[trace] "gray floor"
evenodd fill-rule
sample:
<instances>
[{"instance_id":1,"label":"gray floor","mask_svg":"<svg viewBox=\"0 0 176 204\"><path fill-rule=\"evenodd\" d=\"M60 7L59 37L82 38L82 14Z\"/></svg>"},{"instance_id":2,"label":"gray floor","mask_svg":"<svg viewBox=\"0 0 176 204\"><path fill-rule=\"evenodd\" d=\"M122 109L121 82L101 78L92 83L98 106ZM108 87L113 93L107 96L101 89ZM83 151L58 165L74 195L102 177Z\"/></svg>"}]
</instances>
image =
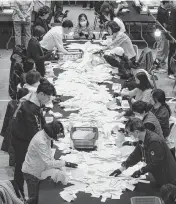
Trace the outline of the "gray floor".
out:
<instances>
[{"instance_id":1,"label":"gray floor","mask_svg":"<svg viewBox=\"0 0 176 204\"><path fill-rule=\"evenodd\" d=\"M10 63L10 56L12 52L12 50L0 50L0 57L1 55L0 62L0 129L1 129L7 104L9 99L8 92L8 86L9 82L8 81L9 77ZM65 7L64 10L70 10L68 17L68 18L73 20L74 24L75 23L77 22L77 18L80 13L86 13L88 16L91 25L93 25L94 19L94 11L89 9L83 9L80 7L71 6L73 7ZM12 169L8 167L8 155L1 151L0 152L0 180L9 179L13 178L13 173ZM167 96L173 96L172 89L174 81L170 79L167 78L166 74L158 74L159 81L158 79L157 83L157 87L159 87L166 91ZM0 137L0 146L2 141L2 137Z\"/></svg>"}]
</instances>

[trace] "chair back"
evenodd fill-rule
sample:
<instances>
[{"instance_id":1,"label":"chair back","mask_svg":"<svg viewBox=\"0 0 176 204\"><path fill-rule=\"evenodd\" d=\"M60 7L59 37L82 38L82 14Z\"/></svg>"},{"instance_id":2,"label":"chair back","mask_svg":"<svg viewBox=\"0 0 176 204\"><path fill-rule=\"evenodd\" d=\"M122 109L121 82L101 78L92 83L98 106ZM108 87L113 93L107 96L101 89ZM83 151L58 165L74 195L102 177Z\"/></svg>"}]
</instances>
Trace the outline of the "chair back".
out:
<instances>
[{"instance_id":1,"label":"chair back","mask_svg":"<svg viewBox=\"0 0 176 204\"><path fill-rule=\"evenodd\" d=\"M138 55L139 51L138 50L138 46L134 44L133 43L133 47L136 54L136 60L138 60Z\"/></svg>"}]
</instances>

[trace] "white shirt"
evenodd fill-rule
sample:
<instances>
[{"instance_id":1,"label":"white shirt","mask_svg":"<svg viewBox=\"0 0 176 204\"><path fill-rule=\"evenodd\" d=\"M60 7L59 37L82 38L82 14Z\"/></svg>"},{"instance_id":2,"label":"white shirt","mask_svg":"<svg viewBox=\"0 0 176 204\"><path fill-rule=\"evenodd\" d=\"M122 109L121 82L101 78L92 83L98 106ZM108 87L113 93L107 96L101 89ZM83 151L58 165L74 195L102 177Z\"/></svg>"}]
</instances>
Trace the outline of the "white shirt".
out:
<instances>
[{"instance_id":1,"label":"white shirt","mask_svg":"<svg viewBox=\"0 0 176 204\"><path fill-rule=\"evenodd\" d=\"M46 170L54 168L60 168L64 166L65 166L65 161L59 160L55 160L52 155L51 146L51 141L47 139L46 134L44 130L41 130L35 135L31 141L26 155L25 160L22 167L22 172L30 174L40 179L41 179L41 173Z\"/></svg>"},{"instance_id":2,"label":"white shirt","mask_svg":"<svg viewBox=\"0 0 176 204\"><path fill-rule=\"evenodd\" d=\"M117 23L120 28L120 32L124 32L122 33L126 32L125 26L122 20L116 17L112 20L115 21Z\"/></svg>"},{"instance_id":3,"label":"white shirt","mask_svg":"<svg viewBox=\"0 0 176 204\"><path fill-rule=\"evenodd\" d=\"M60 26L56 26L54 27L53 27L45 34L43 38L40 42L41 47L46 49L49 50L53 50L54 47L58 48L58 50L62 52L63 50L65 51L64 47L63 46L63 28Z\"/></svg>"}]
</instances>

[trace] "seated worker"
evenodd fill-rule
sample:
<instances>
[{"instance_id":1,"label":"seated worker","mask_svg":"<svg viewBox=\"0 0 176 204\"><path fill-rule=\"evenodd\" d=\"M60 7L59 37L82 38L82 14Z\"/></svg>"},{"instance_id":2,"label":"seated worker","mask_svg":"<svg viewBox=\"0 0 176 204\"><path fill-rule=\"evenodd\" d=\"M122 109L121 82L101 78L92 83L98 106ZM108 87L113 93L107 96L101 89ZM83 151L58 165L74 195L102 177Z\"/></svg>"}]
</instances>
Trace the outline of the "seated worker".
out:
<instances>
[{"instance_id":1,"label":"seated worker","mask_svg":"<svg viewBox=\"0 0 176 204\"><path fill-rule=\"evenodd\" d=\"M75 27L74 32L74 38L77 39L93 39L93 30L89 23L87 16L84 14L80 14L78 18L78 25Z\"/></svg>"},{"instance_id":2,"label":"seated worker","mask_svg":"<svg viewBox=\"0 0 176 204\"><path fill-rule=\"evenodd\" d=\"M63 46L63 36L70 33L73 27L73 25L72 21L68 20L65 20L62 24L62 26L57 26L53 27L48 31L40 42L41 47L46 50L52 50L56 47L58 50L64 54L68 54L69 53Z\"/></svg>"},{"instance_id":3,"label":"seated worker","mask_svg":"<svg viewBox=\"0 0 176 204\"><path fill-rule=\"evenodd\" d=\"M44 56L44 53L42 47L40 45L39 41L42 36L45 32L43 28L40 26L36 26L34 29L34 36L30 39L27 50L27 55L28 59L32 59L34 61L36 66L36 70L40 73L43 78L45 74L45 69L44 62L49 59L52 54L52 50L48 51Z\"/></svg>"},{"instance_id":4,"label":"seated worker","mask_svg":"<svg viewBox=\"0 0 176 204\"><path fill-rule=\"evenodd\" d=\"M161 186L166 184L171 183L176 179L176 163L168 147L163 138L155 133L148 130L144 126L142 121L138 118L131 118L127 123L125 129L128 135L131 136L135 137L139 141L133 152L130 154L126 161L121 164L121 168L118 169L109 175L112 176L118 177L123 171L137 164L138 162L143 161L147 164L143 167L141 169L134 172L131 176L131 177L138 178L142 175L146 174L147 173L151 173L153 176L156 182L156 187L161 187Z\"/></svg>"},{"instance_id":5,"label":"seated worker","mask_svg":"<svg viewBox=\"0 0 176 204\"><path fill-rule=\"evenodd\" d=\"M160 197L161 197L163 202L165 203L163 204L176 204L176 185L174 184L165 184L167 185L163 185L160 190Z\"/></svg>"},{"instance_id":6,"label":"seated worker","mask_svg":"<svg viewBox=\"0 0 176 204\"><path fill-rule=\"evenodd\" d=\"M131 99L131 103L133 103L140 100L140 101L144 101L145 102L150 103L151 99L151 95L152 89L153 88L151 82L150 82L148 77L145 72L139 72L135 75L136 85L137 83L137 88L134 89L130 91L128 91L124 89L123 88L120 94L122 96L129 96Z\"/></svg>"},{"instance_id":7,"label":"seated worker","mask_svg":"<svg viewBox=\"0 0 176 204\"><path fill-rule=\"evenodd\" d=\"M171 110L167 103L166 102L165 92L163 90L159 89L155 89L152 93L152 97L154 102L154 104L151 110L152 113L155 114L155 115L159 122L161 126L163 133L164 138L167 138L169 136L170 130L169 119L171 115Z\"/></svg>"},{"instance_id":8,"label":"seated worker","mask_svg":"<svg viewBox=\"0 0 176 204\"><path fill-rule=\"evenodd\" d=\"M37 204L38 199L39 183L40 179L41 181L41 173L49 169L59 169L65 166L67 167L76 168L77 164L67 162L60 160L55 160L51 153L51 141L56 141L60 138L64 138L64 129L62 124L58 121L53 121L53 122L45 124L42 130L36 133L29 145L27 153L22 168L23 175L26 182L27 183L29 200L28 199L27 203ZM64 180L64 176L63 174L62 179Z\"/></svg>"},{"instance_id":9,"label":"seated worker","mask_svg":"<svg viewBox=\"0 0 176 204\"><path fill-rule=\"evenodd\" d=\"M158 135L162 137L163 137L163 134L161 126L158 120L154 114L150 111L148 109L148 104L146 102L142 101L136 101L136 102L132 104L132 110L135 115L135 117L139 118L140 119L141 119L146 129L147 129L154 132Z\"/></svg>"},{"instance_id":10,"label":"seated worker","mask_svg":"<svg viewBox=\"0 0 176 204\"><path fill-rule=\"evenodd\" d=\"M48 6L44 6L40 8L38 12L38 16L35 21L34 26L34 27L38 26L42 26L40 27L44 28L45 32L45 35L49 30L50 28L48 24L47 20L50 14L50 10Z\"/></svg>"},{"instance_id":11,"label":"seated worker","mask_svg":"<svg viewBox=\"0 0 176 204\"><path fill-rule=\"evenodd\" d=\"M122 77L120 78L127 79L131 77L131 73L130 68L131 70L131 63L129 59L128 61L128 57L125 54L123 48L119 47L117 47L112 50L111 50L109 54L107 54L105 53L103 57L104 57L104 58L107 62L108 63L112 66L115 67L117 67L119 72L118 75Z\"/></svg>"},{"instance_id":12,"label":"seated worker","mask_svg":"<svg viewBox=\"0 0 176 204\"><path fill-rule=\"evenodd\" d=\"M114 21L111 21L106 24L107 29L108 33L113 36L112 41L104 50L109 49L111 49L115 47L121 47L123 48L126 55L134 64L136 60L136 54L132 44L131 40L128 36L128 35L123 32L120 31L120 28L118 24Z\"/></svg>"}]
</instances>

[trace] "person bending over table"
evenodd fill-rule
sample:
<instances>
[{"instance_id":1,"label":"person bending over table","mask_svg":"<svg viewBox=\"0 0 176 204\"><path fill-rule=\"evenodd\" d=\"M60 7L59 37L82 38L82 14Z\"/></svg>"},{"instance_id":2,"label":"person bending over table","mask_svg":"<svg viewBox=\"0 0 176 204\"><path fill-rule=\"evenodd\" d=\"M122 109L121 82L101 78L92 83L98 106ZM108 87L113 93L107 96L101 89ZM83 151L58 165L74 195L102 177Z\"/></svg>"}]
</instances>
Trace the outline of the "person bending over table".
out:
<instances>
[{"instance_id":1,"label":"person bending over table","mask_svg":"<svg viewBox=\"0 0 176 204\"><path fill-rule=\"evenodd\" d=\"M176 178L176 163L168 147L163 138L155 133L150 131L145 128L142 121L138 118L131 118L127 123L125 129L129 136L132 136L138 139L138 143L134 150L127 159L127 160L122 163L120 168L111 173L110 176L114 176L116 177L120 175L124 170L137 164L138 162L143 161L147 164L143 167L141 169L134 172L131 176L134 178L138 178L142 175L146 174L147 173L151 173L153 176L156 182L156 187L160 187L165 184L172 183Z\"/></svg>"},{"instance_id":2,"label":"person bending over table","mask_svg":"<svg viewBox=\"0 0 176 204\"><path fill-rule=\"evenodd\" d=\"M123 98L128 100L131 105L137 101L143 101L149 103L149 104L152 103L152 99L151 95L152 89L153 88L151 82L149 80L149 76L147 76L147 72L143 72L146 70L142 71L140 71L135 75L136 85L137 87L134 89L130 91L126 89L122 89L120 93L115 94L115 95L120 96L124 97ZM123 116L131 116L133 114L131 109L128 109L126 112L124 111L117 116L117 119L121 118Z\"/></svg>"},{"instance_id":3,"label":"person bending over table","mask_svg":"<svg viewBox=\"0 0 176 204\"><path fill-rule=\"evenodd\" d=\"M149 111L148 107L149 109L148 103L147 103L143 101L136 101L136 102L132 104L132 110L135 116L136 117L142 120L143 124L144 124L145 128L156 133L158 135L162 137L163 137L163 134L161 126L158 120L154 114L150 111Z\"/></svg>"},{"instance_id":4,"label":"person bending over table","mask_svg":"<svg viewBox=\"0 0 176 204\"><path fill-rule=\"evenodd\" d=\"M78 17L78 25L75 27L74 32L74 38L77 39L93 39L93 29L90 25L88 19L86 15L82 13L82 15L81 13Z\"/></svg>"},{"instance_id":5,"label":"person bending over table","mask_svg":"<svg viewBox=\"0 0 176 204\"><path fill-rule=\"evenodd\" d=\"M43 38L40 42L41 47L46 50L52 50L56 47L58 50L64 54L69 54L69 53L63 46L63 36L70 33L73 27L73 25L72 21L68 20L65 20L62 24L62 26L57 26L53 27L45 34Z\"/></svg>"},{"instance_id":6,"label":"person bending over table","mask_svg":"<svg viewBox=\"0 0 176 204\"><path fill-rule=\"evenodd\" d=\"M135 63L136 59L136 54L132 44L131 40L128 36L128 35L123 32L120 31L120 28L118 24L114 21L109 21L106 26L109 34L112 35L112 42L103 50L111 49L115 47L121 47L123 48L125 53L132 62Z\"/></svg>"},{"instance_id":7,"label":"person bending over table","mask_svg":"<svg viewBox=\"0 0 176 204\"><path fill-rule=\"evenodd\" d=\"M49 59L52 54L53 51L51 50L46 52L45 56L42 47L40 45L39 41L42 37L45 32L44 28L43 28L40 26L36 26L34 29L33 34L34 32L34 36L30 39L27 50L27 55L28 59L32 59L35 63L36 67L36 70L40 73L43 78L45 74L45 69L44 62Z\"/></svg>"},{"instance_id":8,"label":"person bending over table","mask_svg":"<svg viewBox=\"0 0 176 204\"><path fill-rule=\"evenodd\" d=\"M117 76L118 74L121 78L125 79L129 79L132 75L131 74L131 62L125 54L123 48L119 47L117 47L112 50L111 50L109 54L105 52L103 56L104 58L107 62L108 63L112 66L115 67L117 67L119 72L118 72Z\"/></svg>"},{"instance_id":9,"label":"person bending over table","mask_svg":"<svg viewBox=\"0 0 176 204\"><path fill-rule=\"evenodd\" d=\"M38 12L38 16L35 21L34 26L34 27L38 26L42 26L40 27L44 28L46 34L48 32L50 28L48 24L47 20L50 14L50 10L48 6L44 6L40 8Z\"/></svg>"},{"instance_id":10,"label":"person bending over table","mask_svg":"<svg viewBox=\"0 0 176 204\"><path fill-rule=\"evenodd\" d=\"M65 166L67 167L76 168L78 164L70 163L60 160L55 160L51 153L51 141L56 141L60 138L64 138L64 128L62 124L58 121L54 121L52 122L44 125L43 130L39 131L33 138L30 143L28 149L22 168L22 170L24 178L27 183L29 200L26 202L29 204L38 204L37 200L39 187L39 182L41 179L41 173L49 169L59 169ZM64 177L64 175L61 176Z\"/></svg>"},{"instance_id":11,"label":"person bending over table","mask_svg":"<svg viewBox=\"0 0 176 204\"><path fill-rule=\"evenodd\" d=\"M45 123L45 119L43 115L43 111L42 107L48 102L49 102L52 97L56 92L55 88L54 87L51 83L47 82L43 82L38 86L37 91L38 92L28 94L28 95L20 100L20 104L15 114L16 115L15 120L13 120L11 129L12 139L12 145L14 149L15 153L16 164L15 167L14 179L17 183L22 194L24 195L24 191L23 184L24 186L24 181L21 169L22 167L29 144L35 134L42 128Z\"/></svg>"}]
</instances>

